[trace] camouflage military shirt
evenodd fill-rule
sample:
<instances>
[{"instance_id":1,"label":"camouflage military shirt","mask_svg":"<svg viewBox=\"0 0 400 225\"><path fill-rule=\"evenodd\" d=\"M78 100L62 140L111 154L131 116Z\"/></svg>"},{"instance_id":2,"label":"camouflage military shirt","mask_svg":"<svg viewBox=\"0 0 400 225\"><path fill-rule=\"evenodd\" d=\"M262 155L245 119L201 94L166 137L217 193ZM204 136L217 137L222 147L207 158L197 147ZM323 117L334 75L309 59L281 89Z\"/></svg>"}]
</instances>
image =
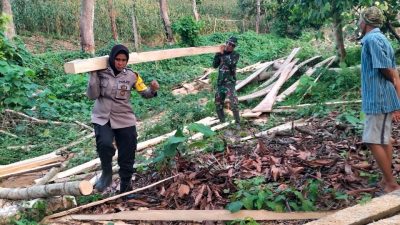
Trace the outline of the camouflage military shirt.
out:
<instances>
[{"instance_id":1,"label":"camouflage military shirt","mask_svg":"<svg viewBox=\"0 0 400 225\"><path fill-rule=\"evenodd\" d=\"M234 85L236 84L236 65L239 59L239 53L235 52L236 51L231 52L227 52L225 50L223 54L219 53L216 54L214 58L213 65L214 68L218 68L219 70L218 78L217 82L217 86Z\"/></svg>"}]
</instances>

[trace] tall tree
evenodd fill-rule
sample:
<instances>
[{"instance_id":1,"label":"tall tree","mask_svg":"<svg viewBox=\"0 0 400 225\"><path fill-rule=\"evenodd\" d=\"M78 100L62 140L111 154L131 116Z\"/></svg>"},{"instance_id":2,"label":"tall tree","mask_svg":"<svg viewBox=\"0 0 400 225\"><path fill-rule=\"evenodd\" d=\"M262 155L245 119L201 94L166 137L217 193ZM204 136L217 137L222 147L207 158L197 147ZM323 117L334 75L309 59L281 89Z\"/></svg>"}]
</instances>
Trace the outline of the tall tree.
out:
<instances>
[{"instance_id":1,"label":"tall tree","mask_svg":"<svg viewBox=\"0 0 400 225\"><path fill-rule=\"evenodd\" d=\"M118 35L116 23L116 18L114 6L114 1L112 0L108 0L109 14L111 25L112 33L113 35L113 39L116 41L118 41Z\"/></svg>"},{"instance_id":2,"label":"tall tree","mask_svg":"<svg viewBox=\"0 0 400 225\"><path fill-rule=\"evenodd\" d=\"M351 12L352 8L360 2L359 0L343 0L339 1L333 0L318 0L314 1L300 0L291 0L293 6L293 12L297 14L297 18L301 18L302 25L307 24L322 24L328 22L332 22L335 39L336 46L340 59L340 61L344 61L346 56L346 52L344 44L343 29L343 12Z\"/></svg>"},{"instance_id":3,"label":"tall tree","mask_svg":"<svg viewBox=\"0 0 400 225\"><path fill-rule=\"evenodd\" d=\"M133 34L135 50L139 52L140 40L138 29L138 24L136 14L136 0L133 0L132 11L132 22Z\"/></svg>"},{"instance_id":4,"label":"tall tree","mask_svg":"<svg viewBox=\"0 0 400 225\"><path fill-rule=\"evenodd\" d=\"M261 18L261 0L257 0L256 5L256 33L259 33L260 22Z\"/></svg>"},{"instance_id":5,"label":"tall tree","mask_svg":"<svg viewBox=\"0 0 400 225\"><path fill-rule=\"evenodd\" d=\"M197 1L199 0L192 0L192 8L195 20L198 21L199 21L200 17L198 13L197 6Z\"/></svg>"},{"instance_id":6,"label":"tall tree","mask_svg":"<svg viewBox=\"0 0 400 225\"><path fill-rule=\"evenodd\" d=\"M94 18L94 10L95 0L81 0L81 11L80 24L81 46L82 51L90 53L94 56L95 51L94 32L93 28Z\"/></svg>"},{"instance_id":7,"label":"tall tree","mask_svg":"<svg viewBox=\"0 0 400 225\"><path fill-rule=\"evenodd\" d=\"M164 27L164 28L166 35L168 44L173 44L174 42L173 34L171 26L171 23L169 19L168 12L168 7L167 0L159 0L160 8L160 12Z\"/></svg>"},{"instance_id":8,"label":"tall tree","mask_svg":"<svg viewBox=\"0 0 400 225\"><path fill-rule=\"evenodd\" d=\"M15 28L13 20L13 16L11 4L10 0L2 0L2 13L9 17L10 20L9 21L6 26L6 29L5 34L7 38L11 40L16 35Z\"/></svg>"}]
</instances>

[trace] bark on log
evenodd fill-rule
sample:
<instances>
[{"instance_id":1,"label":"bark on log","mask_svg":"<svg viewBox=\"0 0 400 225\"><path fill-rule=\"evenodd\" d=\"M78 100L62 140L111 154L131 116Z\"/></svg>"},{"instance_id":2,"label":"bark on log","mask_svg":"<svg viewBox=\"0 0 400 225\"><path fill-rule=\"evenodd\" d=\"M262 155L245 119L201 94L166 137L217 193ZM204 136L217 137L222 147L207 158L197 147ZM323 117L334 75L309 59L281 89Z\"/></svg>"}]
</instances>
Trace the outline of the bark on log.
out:
<instances>
[{"instance_id":1,"label":"bark on log","mask_svg":"<svg viewBox=\"0 0 400 225\"><path fill-rule=\"evenodd\" d=\"M202 54L215 53L220 51L220 46L205 46L203 47L194 47L173 49L159 50L156 51L142 52L139 53L135 52L129 54L129 59L128 64L137 64L139 63L156 61L181 57ZM64 69L66 73L74 74L106 69L108 65L108 56L101 56L88 59L81 59L68 62L64 64Z\"/></svg>"},{"instance_id":2,"label":"bark on log","mask_svg":"<svg viewBox=\"0 0 400 225\"><path fill-rule=\"evenodd\" d=\"M92 184L88 181L77 181L73 182L59 183L53 184L33 186L25 188L0 188L0 199L11 199L15 200L26 199L31 199L48 197L52 196L69 195L77 196L84 195L88 195L92 193L93 189Z\"/></svg>"},{"instance_id":3,"label":"bark on log","mask_svg":"<svg viewBox=\"0 0 400 225\"><path fill-rule=\"evenodd\" d=\"M113 2L115 2L112 0L108 0L109 12L110 21L111 25L111 29L114 41L118 41L118 35L116 21L115 11Z\"/></svg>"}]
</instances>

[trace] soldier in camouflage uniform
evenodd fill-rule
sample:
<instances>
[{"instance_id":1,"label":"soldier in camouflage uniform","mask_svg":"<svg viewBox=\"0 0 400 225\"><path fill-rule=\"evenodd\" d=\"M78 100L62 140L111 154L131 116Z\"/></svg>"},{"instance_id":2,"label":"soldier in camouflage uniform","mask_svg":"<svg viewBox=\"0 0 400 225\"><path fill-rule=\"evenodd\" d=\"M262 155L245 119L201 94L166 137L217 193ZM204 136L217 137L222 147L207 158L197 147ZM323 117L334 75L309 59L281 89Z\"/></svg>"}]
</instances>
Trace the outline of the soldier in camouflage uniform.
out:
<instances>
[{"instance_id":1,"label":"soldier in camouflage uniform","mask_svg":"<svg viewBox=\"0 0 400 225\"><path fill-rule=\"evenodd\" d=\"M239 124L240 120L238 104L238 99L236 93L235 87L236 81L236 66L239 59L239 53L235 52L234 49L237 44L237 37L231 37L227 40L226 45L221 46L221 52L217 53L214 58L213 65L214 68L218 68L217 91L215 95L215 101L217 114L220 121L223 122L225 121L224 111L224 103L226 96L230 100L230 104L234 117L236 123Z\"/></svg>"}]
</instances>

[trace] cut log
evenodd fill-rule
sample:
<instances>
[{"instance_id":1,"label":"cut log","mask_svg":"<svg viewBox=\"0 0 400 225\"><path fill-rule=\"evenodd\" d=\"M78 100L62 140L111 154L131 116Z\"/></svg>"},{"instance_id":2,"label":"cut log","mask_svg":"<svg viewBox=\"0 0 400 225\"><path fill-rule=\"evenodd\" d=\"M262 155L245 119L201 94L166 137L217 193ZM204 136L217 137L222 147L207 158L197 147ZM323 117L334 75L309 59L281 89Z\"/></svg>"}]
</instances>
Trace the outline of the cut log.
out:
<instances>
[{"instance_id":1,"label":"cut log","mask_svg":"<svg viewBox=\"0 0 400 225\"><path fill-rule=\"evenodd\" d=\"M111 214L81 215L70 215L69 217L74 220L93 221L104 220L109 221L113 220L146 221L224 221L243 220L247 218L251 218L255 220L265 221L278 220L298 220L317 219L331 214L333 212L303 212L281 213L262 210L243 210L233 213L227 210L139 210L132 211L125 211Z\"/></svg>"},{"instance_id":2,"label":"cut log","mask_svg":"<svg viewBox=\"0 0 400 225\"><path fill-rule=\"evenodd\" d=\"M266 62L262 67L252 74L235 86L235 89L238 90L240 89L249 83L258 76L264 71L268 69L274 62Z\"/></svg>"},{"instance_id":3,"label":"cut log","mask_svg":"<svg viewBox=\"0 0 400 225\"><path fill-rule=\"evenodd\" d=\"M92 193L93 187L89 181L76 181L74 182L58 183L54 184L42 185L33 186L25 188L0 188L0 198L5 199L22 200L48 197L52 196L69 195L77 196L84 195L88 195Z\"/></svg>"},{"instance_id":4,"label":"cut log","mask_svg":"<svg viewBox=\"0 0 400 225\"><path fill-rule=\"evenodd\" d=\"M265 87L271 84L282 72L286 67L293 59L295 55L299 52L300 48L295 48L286 59L278 69L276 73L269 79L259 86L261 87Z\"/></svg>"},{"instance_id":5,"label":"cut log","mask_svg":"<svg viewBox=\"0 0 400 225\"><path fill-rule=\"evenodd\" d=\"M288 64L284 70L283 70L281 75L271 90L263 100L251 111L256 112L271 112L274 102L279 90L286 81L287 80L290 73L294 74L297 71L298 67L294 68L292 67L296 64L293 62Z\"/></svg>"},{"instance_id":6,"label":"cut log","mask_svg":"<svg viewBox=\"0 0 400 225\"><path fill-rule=\"evenodd\" d=\"M247 66L243 68L239 69L236 70L237 73L242 73L256 70L260 68L261 67L259 66L263 64L261 62L257 62L257 63Z\"/></svg>"},{"instance_id":7,"label":"cut log","mask_svg":"<svg viewBox=\"0 0 400 225\"><path fill-rule=\"evenodd\" d=\"M298 86L301 78L294 83L288 88L279 95L277 96L276 101L279 102L283 101L284 99L295 91ZM332 61L337 56L332 56L315 65L313 68L308 69L304 75L305 76L311 76L316 70L318 68Z\"/></svg>"},{"instance_id":8,"label":"cut log","mask_svg":"<svg viewBox=\"0 0 400 225\"><path fill-rule=\"evenodd\" d=\"M306 123L304 119L299 119L299 120L287 122L287 123L274 127L266 131L261 132L256 134L253 136L249 136L242 138L241 137L241 141L245 141L256 138L271 134L271 133L279 131L283 131L291 129L295 127L300 127L306 125Z\"/></svg>"},{"instance_id":9,"label":"cut log","mask_svg":"<svg viewBox=\"0 0 400 225\"><path fill-rule=\"evenodd\" d=\"M182 48L161 50L145 52L134 52L129 54L129 59L128 64L139 64L139 63L156 61L180 57L196 55L202 54L215 53L220 51L220 46L206 46L202 47L196 47ZM74 74L100 70L107 68L108 64L108 56L103 56L87 59L83 59L71 61L64 64L64 69L66 73Z\"/></svg>"},{"instance_id":10,"label":"cut log","mask_svg":"<svg viewBox=\"0 0 400 225\"><path fill-rule=\"evenodd\" d=\"M51 152L51 153L33 158L24 160L9 164L5 165L3 165L0 167L0 171L3 169L11 168L19 166L27 165L32 163L42 161L42 160L53 159L60 157L56 152ZM56 159L55 161L57 161Z\"/></svg>"},{"instance_id":11,"label":"cut log","mask_svg":"<svg viewBox=\"0 0 400 225\"><path fill-rule=\"evenodd\" d=\"M172 176L154 183L147 186L130 191L120 194L101 200L84 205L68 210L51 215L44 218L41 222L44 223L49 220L55 218L57 218L63 216L80 211L80 210L84 209L101 204L102 204L109 201L117 199L124 196L142 191L153 187L164 182L174 178L178 176L179 174Z\"/></svg>"},{"instance_id":12,"label":"cut log","mask_svg":"<svg viewBox=\"0 0 400 225\"><path fill-rule=\"evenodd\" d=\"M70 159L74 156L73 152L71 155L70 153L69 159L64 161L59 167L54 167L43 177L35 180L36 185L43 185L50 181L55 175L64 169L65 169L68 164Z\"/></svg>"},{"instance_id":13,"label":"cut log","mask_svg":"<svg viewBox=\"0 0 400 225\"><path fill-rule=\"evenodd\" d=\"M374 198L369 202L363 205L359 204L351 207L346 208L321 219L307 223L306 225L361 225L368 224L374 221L385 218L396 213L400 212L400 191L398 190L382 196L377 198Z\"/></svg>"}]
</instances>

